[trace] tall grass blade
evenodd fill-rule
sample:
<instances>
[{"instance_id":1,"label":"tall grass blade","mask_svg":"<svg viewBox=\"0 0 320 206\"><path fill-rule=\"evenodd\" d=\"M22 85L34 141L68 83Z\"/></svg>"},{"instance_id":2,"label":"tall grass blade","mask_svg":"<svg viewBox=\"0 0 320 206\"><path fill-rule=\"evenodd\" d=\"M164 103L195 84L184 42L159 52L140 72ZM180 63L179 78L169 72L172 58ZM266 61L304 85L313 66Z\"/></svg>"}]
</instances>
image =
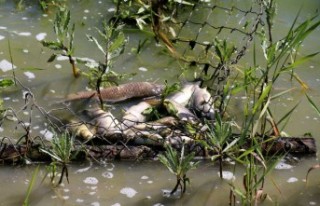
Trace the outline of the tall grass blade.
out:
<instances>
[{"instance_id":1,"label":"tall grass blade","mask_svg":"<svg viewBox=\"0 0 320 206\"><path fill-rule=\"evenodd\" d=\"M36 178L38 174L40 165L38 165L36 169L34 171L32 175L32 178L28 186L28 187L25 199L23 203L23 206L27 206L31 205L29 203L29 197L34 186L36 179Z\"/></svg>"}]
</instances>

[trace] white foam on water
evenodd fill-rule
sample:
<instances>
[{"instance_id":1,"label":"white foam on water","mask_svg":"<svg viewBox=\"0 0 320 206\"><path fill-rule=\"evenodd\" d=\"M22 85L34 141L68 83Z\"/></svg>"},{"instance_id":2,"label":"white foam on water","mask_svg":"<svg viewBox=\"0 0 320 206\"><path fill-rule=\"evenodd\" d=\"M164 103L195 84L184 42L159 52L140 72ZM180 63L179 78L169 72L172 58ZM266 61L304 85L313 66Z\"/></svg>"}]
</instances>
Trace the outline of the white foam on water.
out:
<instances>
[{"instance_id":1,"label":"white foam on water","mask_svg":"<svg viewBox=\"0 0 320 206\"><path fill-rule=\"evenodd\" d=\"M25 72L24 71L24 75L28 77L30 79L34 79L35 78L35 74L29 71Z\"/></svg>"},{"instance_id":2,"label":"white foam on water","mask_svg":"<svg viewBox=\"0 0 320 206\"><path fill-rule=\"evenodd\" d=\"M144 67L140 67L137 69L144 72L148 71L148 69Z\"/></svg>"},{"instance_id":3,"label":"white foam on water","mask_svg":"<svg viewBox=\"0 0 320 206\"><path fill-rule=\"evenodd\" d=\"M23 17L20 19L24 20L28 20L28 17Z\"/></svg>"},{"instance_id":4,"label":"white foam on water","mask_svg":"<svg viewBox=\"0 0 320 206\"><path fill-rule=\"evenodd\" d=\"M27 49L23 49L23 53L29 53L29 50Z\"/></svg>"},{"instance_id":5,"label":"white foam on water","mask_svg":"<svg viewBox=\"0 0 320 206\"><path fill-rule=\"evenodd\" d=\"M59 61L63 61L68 60L68 57L66 56L58 56L56 59Z\"/></svg>"},{"instance_id":6,"label":"white foam on water","mask_svg":"<svg viewBox=\"0 0 320 206\"><path fill-rule=\"evenodd\" d=\"M0 35L0 40L2 40L6 37L5 36Z\"/></svg>"},{"instance_id":7,"label":"white foam on water","mask_svg":"<svg viewBox=\"0 0 320 206\"><path fill-rule=\"evenodd\" d=\"M109 179L113 178L114 176L112 172L107 171L103 173L102 172L102 176Z\"/></svg>"},{"instance_id":8,"label":"white foam on water","mask_svg":"<svg viewBox=\"0 0 320 206\"><path fill-rule=\"evenodd\" d=\"M81 203L85 201L84 200L79 198L77 198L76 201L77 203Z\"/></svg>"},{"instance_id":9,"label":"white foam on water","mask_svg":"<svg viewBox=\"0 0 320 206\"><path fill-rule=\"evenodd\" d=\"M87 8L85 11L84 9L84 13L89 13L90 12Z\"/></svg>"},{"instance_id":10,"label":"white foam on water","mask_svg":"<svg viewBox=\"0 0 320 206\"><path fill-rule=\"evenodd\" d=\"M289 183L293 183L298 181L299 180L295 177L291 177L286 181Z\"/></svg>"},{"instance_id":11,"label":"white foam on water","mask_svg":"<svg viewBox=\"0 0 320 206\"><path fill-rule=\"evenodd\" d=\"M0 61L0 69L4 72L12 70L13 67L14 69L17 67L10 62L5 59L4 59Z\"/></svg>"},{"instance_id":12,"label":"white foam on water","mask_svg":"<svg viewBox=\"0 0 320 206\"><path fill-rule=\"evenodd\" d=\"M1 31L2 30L6 30L7 28L8 27L0 26Z\"/></svg>"},{"instance_id":13,"label":"white foam on water","mask_svg":"<svg viewBox=\"0 0 320 206\"><path fill-rule=\"evenodd\" d=\"M86 184L95 185L98 183L98 179L94 177L88 177L82 181Z\"/></svg>"},{"instance_id":14,"label":"white foam on water","mask_svg":"<svg viewBox=\"0 0 320 206\"><path fill-rule=\"evenodd\" d=\"M222 171L223 179L230 180L234 180L235 178L234 174L232 172L228 171ZM220 172L218 172L219 177L220 176Z\"/></svg>"},{"instance_id":15,"label":"white foam on water","mask_svg":"<svg viewBox=\"0 0 320 206\"><path fill-rule=\"evenodd\" d=\"M145 179L143 180L148 179L150 178L147 176L142 176L141 179Z\"/></svg>"},{"instance_id":16,"label":"white foam on water","mask_svg":"<svg viewBox=\"0 0 320 206\"><path fill-rule=\"evenodd\" d=\"M129 198L130 198L134 197L137 193L137 191L132 188L128 187L124 187L126 188L122 188L120 191L120 193L125 195Z\"/></svg>"},{"instance_id":17,"label":"white foam on water","mask_svg":"<svg viewBox=\"0 0 320 206\"><path fill-rule=\"evenodd\" d=\"M287 164L282 161L278 163L275 167L275 169L280 170L292 169L294 167L291 165Z\"/></svg>"},{"instance_id":18,"label":"white foam on water","mask_svg":"<svg viewBox=\"0 0 320 206\"><path fill-rule=\"evenodd\" d=\"M310 200L309 205L316 205L317 203L313 201L311 201Z\"/></svg>"},{"instance_id":19,"label":"white foam on water","mask_svg":"<svg viewBox=\"0 0 320 206\"><path fill-rule=\"evenodd\" d=\"M40 33L36 35L36 39L39 41L44 40L47 35L47 33Z\"/></svg>"},{"instance_id":20,"label":"white foam on water","mask_svg":"<svg viewBox=\"0 0 320 206\"><path fill-rule=\"evenodd\" d=\"M100 203L98 202L94 202L90 204L93 206L100 206Z\"/></svg>"},{"instance_id":21,"label":"white foam on water","mask_svg":"<svg viewBox=\"0 0 320 206\"><path fill-rule=\"evenodd\" d=\"M110 206L121 206L121 204L120 203L116 203L114 204Z\"/></svg>"},{"instance_id":22,"label":"white foam on water","mask_svg":"<svg viewBox=\"0 0 320 206\"><path fill-rule=\"evenodd\" d=\"M18 33L17 34L17 35L22 36L31 36L31 33L29 32L20 32Z\"/></svg>"},{"instance_id":23,"label":"white foam on water","mask_svg":"<svg viewBox=\"0 0 320 206\"><path fill-rule=\"evenodd\" d=\"M43 130L42 131L41 129L40 134L44 135L44 136L47 141L51 141L54 135L52 132L46 129Z\"/></svg>"},{"instance_id":24,"label":"white foam on water","mask_svg":"<svg viewBox=\"0 0 320 206\"><path fill-rule=\"evenodd\" d=\"M63 67L59 64L55 64L55 68L57 69L61 69Z\"/></svg>"},{"instance_id":25,"label":"white foam on water","mask_svg":"<svg viewBox=\"0 0 320 206\"><path fill-rule=\"evenodd\" d=\"M117 10L114 8L110 8L109 7L108 12L115 12Z\"/></svg>"}]
</instances>

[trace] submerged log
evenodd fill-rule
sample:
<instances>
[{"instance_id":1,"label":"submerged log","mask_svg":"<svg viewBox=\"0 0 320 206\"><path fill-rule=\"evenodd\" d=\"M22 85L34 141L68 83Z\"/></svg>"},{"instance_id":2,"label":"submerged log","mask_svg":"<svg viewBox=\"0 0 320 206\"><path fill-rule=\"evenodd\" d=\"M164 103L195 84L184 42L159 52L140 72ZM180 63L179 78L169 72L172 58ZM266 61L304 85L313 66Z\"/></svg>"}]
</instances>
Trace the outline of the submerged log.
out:
<instances>
[{"instance_id":1,"label":"submerged log","mask_svg":"<svg viewBox=\"0 0 320 206\"><path fill-rule=\"evenodd\" d=\"M136 145L137 146L120 144L118 145L101 145L97 146L89 145L76 145L73 150L74 160L81 161L87 159L99 159L101 158L111 160L121 159L124 160L151 159L155 157L158 153L163 151L163 147L158 144L153 147L152 146ZM315 139L310 137L306 138L290 137L279 137L281 138L270 140L269 142L262 145L262 149L266 155L276 155L285 153L289 153L295 155L315 155L316 149ZM12 144L2 143L0 146L0 162L4 164L12 164L22 162L27 159L32 161L51 162L51 157L47 154L40 151L41 144L30 144L28 147L24 144L20 144L16 145ZM194 152L199 157L207 157L205 151L200 145L193 141L188 146L185 152ZM172 139L172 141L181 141L176 139Z\"/></svg>"}]
</instances>

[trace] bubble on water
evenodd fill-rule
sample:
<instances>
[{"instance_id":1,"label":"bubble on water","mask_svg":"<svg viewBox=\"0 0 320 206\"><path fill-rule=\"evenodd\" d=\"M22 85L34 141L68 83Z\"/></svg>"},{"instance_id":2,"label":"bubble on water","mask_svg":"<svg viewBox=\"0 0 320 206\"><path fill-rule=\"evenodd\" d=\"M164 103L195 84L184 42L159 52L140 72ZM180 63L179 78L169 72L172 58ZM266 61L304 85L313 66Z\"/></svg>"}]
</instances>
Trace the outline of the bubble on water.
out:
<instances>
[{"instance_id":1,"label":"bubble on water","mask_svg":"<svg viewBox=\"0 0 320 206\"><path fill-rule=\"evenodd\" d=\"M24 52L22 53L29 53L29 51L30 50L26 49L21 50Z\"/></svg>"},{"instance_id":2,"label":"bubble on water","mask_svg":"<svg viewBox=\"0 0 320 206\"><path fill-rule=\"evenodd\" d=\"M18 33L17 34L17 35L22 36L31 36L31 33L29 32L20 32Z\"/></svg>"},{"instance_id":3,"label":"bubble on water","mask_svg":"<svg viewBox=\"0 0 320 206\"><path fill-rule=\"evenodd\" d=\"M66 200L70 198L70 196L62 196L62 199Z\"/></svg>"},{"instance_id":4,"label":"bubble on water","mask_svg":"<svg viewBox=\"0 0 320 206\"><path fill-rule=\"evenodd\" d=\"M86 184L96 185L98 183L98 179L94 177L88 177L82 181Z\"/></svg>"},{"instance_id":5,"label":"bubble on water","mask_svg":"<svg viewBox=\"0 0 320 206\"><path fill-rule=\"evenodd\" d=\"M71 191L70 190L66 188L67 189L62 190L67 193L67 192Z\"/></svg>"},{"instance_id":6,"label":"bubble on water","mask_svg":"<svg viewBox=\"0 0 320 206\"><path fill-rule=\"evenodd\" d=\"M114 204L110 206L121 206L121 204L120 203L116 203Z\"/></svg>"},{"instance_id":7,"label":"bubble on water","mask_svg":"<svg viewBox=\"0 0 320 206\"><path fill-rule=\"evenodd\" d=\"M312 69L315 67L312 65L309 67Z\"/></svg>"},{"instance_id":8,"label":"bubble on water","mask_svg":"<svg viewBox=\"0 0 320 206\"><path fill-rule=\"evenodd\" d=\"M152 184L153 182L154 181L150 180L146 182L149 184Z\"/></svg>"},{"instance_id":9,"label":"bubble on water","mask_svg":"<svg viewBox=\"0 0 320 206\"><path fill-rule=\"evenodd\" d=\"M0 40L2 40L6 37L5 36L0 35Z\"/></svg>"},{"instance_id":10,"label":"bubble on water","mask_svg":"<svg viewBox=\"0 0 320 206\"><path fill-rule=\"evenodd\" d=\"M24 20L28 20L28 17L23 17L20 19Z\"/></svg>"},{"instance_id":11,"label":"bubble on water","mask_svg":"<svg viewBox=\"0 0 320 206\"><path fill-rule=\"evenodd\" d=\"M150 178L147 176L142 176L141 179L145 179L143 180L148 179Z\"/></svg>"},{"instance_id":12,"label":"bubble on water","mask_svg":"<svg viewBox=\"0 0 320 206\"><path fill-rule=\"evenodd\" d=\"M4 59L0 61L0 69L4 72L12 70L13 67L14 69L17 67L10 62L5 59Z\"/></svg>"},{"instance_id":13,"label":"bubble on water","mask_svg":"<svg viewBox=\"0 0 320 206\"><path fill-rule=\"evenodd\" d=\"M7 28L8 27L0 26L1 31L2 30L6 30Z\"/></svg>"},{"instance_id":14,"label":"bubble on water","mask_svg":"<svg viewBox=\"0 0 320 206\"><path fill-rule=\"evenodd\" d=\"M59 64L55 64L55 68L57 69L61 69L63 67Z\"/></svg>"},{"instance_id":15,"label":"bubble on water","mask_svg":"<svg viewBox=\"0 0 320 206\"><path fill-rule=\"evenodd\" d=\"M36 35L36 39L39 41L44 40L47 35L47 33L40 33Z\"/></svg>"},{"instance_id":16,"label":"bubble on water","mask_svg":"<svg viewBox=\"0 0 320 206\"><path fill-rule=\"evenodd\" d=\"M295 177L291 177L286 181L289 183L293 183L298 181L299 180Z\"/></svg>"},{"instance_id":17,"label":"bubble on water","mask_svg":"<svg viewBox=\"0 0 320 206\"><path fill-rule=\"evenodd\" d=\"M92 196L96 194L96 192L94 191L90 192L89 191L89 195L93 195Z\"/></svg>"},{"instance_id":18,"label":"bubble on water","mask_svg":"<svg viewBox=\"0 0 320 206\"><path fill-rule=\"evenodd\" d=\"M30 79L34 79L35 78L35 74L29 71L25 72L24 71L24 75L28 77Z\"/></svg>"},{"instance_id":19,"label":"bubble on water","mask_svg":"<svg viewBox=\"0 0 320 206\"><path fill-rule=\"evenodd\" d=\"M120 191L120 193L125 195L129 198L130 198L134 197L137 193L137 191L132 188L128 187L124 187L126 188L122 188Z\"/></svg>"},{"instance_id":20,"label":"bubble on water","mask_svg":"<svg viewBox=\"0 0 320 206\"><path fill-rule=\"evenodd\" d=\"M84 9L84 13L89 13L90 12L87 8L85 11Z\"/></svg>"},{"instance_id":21,"label":"bubble on water","mask_svg":"<svg viewBox=\"0 0 320 206\"><path fill-rule=\"evenodd\" d=\"M309 205L316 205L317 203L313 201L311 201L310 200Z\"/></svg>"},{"instance_id":22,"label":"bubble on water","mask_svg":"<svg viewBox=\"0 0 320 206\"><path fill-rule=\"evenodd\" d=\"M108 172L104 172L102 175L103 177L111 179L112 177L113 179L113 175L114 176L112 172L106 171Z\"/></svg>"},{"instance_id":23,"label":"bubble on water","mask_svg":"<svg viewBox=\"0 0 320 206\"><path fill-rule=\"evenodd\" d=\"M100 206L100 203L98 202L94 202L90 204L93 206Z\"/></svg>"}]
</instances>

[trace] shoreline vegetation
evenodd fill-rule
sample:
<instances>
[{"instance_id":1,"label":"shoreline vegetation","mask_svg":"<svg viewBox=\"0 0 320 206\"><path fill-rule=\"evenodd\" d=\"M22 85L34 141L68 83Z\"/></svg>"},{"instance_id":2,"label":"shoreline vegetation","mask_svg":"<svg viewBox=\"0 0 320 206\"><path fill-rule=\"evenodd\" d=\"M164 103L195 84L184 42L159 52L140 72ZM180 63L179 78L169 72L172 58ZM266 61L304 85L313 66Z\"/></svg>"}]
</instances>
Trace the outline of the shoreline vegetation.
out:
<instances>
[{"instance_id":1,"label":"shoreline vegetation","mask_svg":"<svg viewBox=\"0 0 320 206\"><path fill-rule=\"evenodd\" d=\"M87 36L88 40L95 44L104 58L103 62L88 61L75 57L74 35L79 35L75 26L72 22L72 14L67 7L67 2L54 0L50 1L41 0L39 3L44 12L56 11L53 28L56 39L40 41L43 47L53 52L47 63L53 62L59 55L68 58L74 77L87 78L89 90L70 95L62 101L57 111L47 111L37 103L31 91L27 89L24 109L37 109L55 132L50 143L39 137L34 137L31 132L32 121L23 122L13 109L0 104L1 125L11 114L26 133L19 137L2 137L0 147L0 161L4 164L24 164L28 162L49 162L52 184L56 178L57 168L62 171L56 186L62 183L64 178L69 182L68 164L74 161L97 160L101 158L112 160L128 159L133 160L159 159L176 178L177 182L170 194L174 195L180 187L181 196L185 193L189 180L186 172L196 168L199 159L210 160L219 164L221 178L223 178L222 170L225 159L230 158L247 169L243 177L243 187L239 188L230 184L230 205L237 205L236 198L244 205L255 205L266 200L267 195L263 190L266 177L279 159L288 154L299 155L315 155L317 151L315 138L307 135L303 137L289 137L284 135L284 129L298 103L281 117L274 117L271 105L277 99L291 91L290 89L277 94L273 86L284 77L296 82L303 88L310 105L320 114L317 106L307 94L308 87L294 70L317 55L319 52L303 55L298 52L303 42L320 24L318 13L298 24L299 12L286 35L279 39L273 36L276 0L257 0L251 8L247 10L199 1L152 0L146 1L114 1L116 8L114 15L111 19L102 23L102 29L97 29L99 37ZM164 53L182 65L181 75L177 82L160 84L148 82L132 82L119 85L119 81L131 76L115 73L114 64L119 56L123 54L129 39L124 31L126 27L153 34L154 40L165 47ZM216 11L224 11L228 17L235 12L247 19L239 27L215 26L210 20L210 15ZM229 114L230 110L229 105L232 97L243 93L247 99L243 105L243 120L237 123ZM122 119L116 119L108 108L107 103L114 103L122 101L131 101L132 97L142 99L125 111ZM19 82L13 69L12 78L0 79L0 89L19 85L28 88ZM194 22L193 15L198 9L209 10L206 19L200 23ZM195 37L185 38L182 29L195 25L200 26ZM252 65L242 68L237 64L252 49ZM198 39L205 27L211 29L212 38L205 41ZM139 41L139 45L135 49L137 55L144 49L146 41ZM242 40L227 38L223 35L236 33ZM72 113L73 118L60 118L60 113ZM72 106L76 102L80 102L81 108L76 111ZM80 70L76 64L88 66L87 70ZM20 0L16 7L22 9L25 2ZM264 61L258 60L257 55L263 55ZM319 167L315 164L307 173ZM29 186L26 205L32 186ZM11 48L9 43L9 51L12 60Z\"/></svg>"}]
</instances>

